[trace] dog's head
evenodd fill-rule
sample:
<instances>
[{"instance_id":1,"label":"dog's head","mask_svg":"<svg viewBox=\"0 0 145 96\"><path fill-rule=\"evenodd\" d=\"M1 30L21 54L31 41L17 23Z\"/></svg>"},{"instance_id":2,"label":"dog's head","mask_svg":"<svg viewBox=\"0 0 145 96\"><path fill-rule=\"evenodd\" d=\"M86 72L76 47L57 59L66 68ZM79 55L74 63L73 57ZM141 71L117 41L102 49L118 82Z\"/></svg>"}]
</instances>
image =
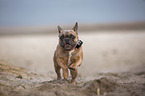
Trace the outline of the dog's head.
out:
<instances>
[{"instance_id":1,"label":"dog's head","mask_svg":"<svg viewBox=\"0 0 145 96\"><path fill-rule=\"evenodd\" d=\"M78 37L78 32L77 31L78 27L78 23L76 21L76 23L72 30L64 30L59 26L58 25L59 39L59 43L62 48L64 48L65 51L71 51L74 47L75 49L75 47L77 44L79 38Z\"/></svg>"}]
</instances>

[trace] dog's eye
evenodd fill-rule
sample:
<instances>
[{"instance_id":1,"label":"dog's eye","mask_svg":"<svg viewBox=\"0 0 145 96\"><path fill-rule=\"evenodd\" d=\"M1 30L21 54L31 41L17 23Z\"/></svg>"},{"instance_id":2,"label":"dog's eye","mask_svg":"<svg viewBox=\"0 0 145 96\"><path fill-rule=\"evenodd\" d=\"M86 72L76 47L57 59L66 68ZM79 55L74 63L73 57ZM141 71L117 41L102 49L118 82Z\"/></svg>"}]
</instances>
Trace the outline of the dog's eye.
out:
<instances>
[{"instance_id":1,"label":"dog's eye","mask_svg":"<svg viewBox=\"0 0 145 96\"><path fill-rule=\"evenodd\" d=\"M64 37L64 35L60 36L60 37L61 41Z\"/></svg>"},{"instance_id":2,"label":"dog's eye","mask_svg":"<svg viewBox=\"0 0 145 96\"><path fill-rule=\"evenodd\" d=\"M70 37L73 39L77 38L75 36L71 34Z\"/></svg>"}]
</instances>

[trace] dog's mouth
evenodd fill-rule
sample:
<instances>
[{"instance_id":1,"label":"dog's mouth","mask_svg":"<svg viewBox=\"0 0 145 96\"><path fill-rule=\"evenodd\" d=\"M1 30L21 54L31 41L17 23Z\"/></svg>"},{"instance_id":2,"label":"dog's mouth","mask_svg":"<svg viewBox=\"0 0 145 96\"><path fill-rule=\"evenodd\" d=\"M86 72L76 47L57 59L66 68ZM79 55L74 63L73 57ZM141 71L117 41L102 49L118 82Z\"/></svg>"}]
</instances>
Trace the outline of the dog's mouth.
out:
<instances>
[{"instance_id":1,"label":"dog's mouth","mask_svg":"<svg viewBox=\"0 0 145 96\"><path fill-rule=\"evenodd\" d=\"M64 48L65 46L65 50L66 48L67 50L71 49L72 46L69 44L65 44Z\"/></svg>"}]
</instances>

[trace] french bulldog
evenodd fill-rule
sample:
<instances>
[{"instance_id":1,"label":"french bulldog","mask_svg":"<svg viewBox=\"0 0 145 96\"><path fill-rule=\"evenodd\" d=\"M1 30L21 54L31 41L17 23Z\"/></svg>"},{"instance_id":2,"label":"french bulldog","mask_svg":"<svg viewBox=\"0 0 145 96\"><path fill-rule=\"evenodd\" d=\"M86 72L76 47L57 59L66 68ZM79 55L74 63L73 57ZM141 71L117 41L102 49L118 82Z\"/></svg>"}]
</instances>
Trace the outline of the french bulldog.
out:
<instances>
[{"instance_id":1,"label":"french bulldog","mask_svg":"<svg viewBox=\"0 0 145 96\"><path fill-rule=\"evenodd\" d=\"M68 71L70 70L70 73L72 77L72 80L71 80L74 85L76 83L75 80L78 74L77 69L77 67L81 65L82 64L83 56L82 45L83 43L80 39L79 41L78 32L78 24L76 21L76 23L72 30L63 30L59 25L58 28L59 36L58 34L59 40L59 44L58 44L54 54L54 57L53 58L55 71L57 75L57 80L60 80L61 79L61 75L60 70L62 67L63 77L64 79L68 79L69 73Z\"/></svg>"}]
</instances>

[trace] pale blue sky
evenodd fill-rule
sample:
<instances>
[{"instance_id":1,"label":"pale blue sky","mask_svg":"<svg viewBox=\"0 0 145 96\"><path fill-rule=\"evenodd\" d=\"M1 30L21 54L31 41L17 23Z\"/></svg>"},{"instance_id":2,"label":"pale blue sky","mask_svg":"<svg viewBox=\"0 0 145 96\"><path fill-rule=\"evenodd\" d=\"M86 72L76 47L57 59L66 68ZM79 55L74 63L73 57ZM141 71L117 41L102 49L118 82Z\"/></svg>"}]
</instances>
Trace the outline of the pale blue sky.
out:
<instances>
[{"instance_id":1,"label":"pale blue sky","mask_svg":"<svg viewBox=\"0 0 145 96\"><path fill-rule=\"evenodd\" d=\"M145 21L145 0L0 0L0 26L37 26L61 24L72 24L77 21L81 23L104 23L123 22L130 22L141 21Z\"/></svg>"}]
</instances>

